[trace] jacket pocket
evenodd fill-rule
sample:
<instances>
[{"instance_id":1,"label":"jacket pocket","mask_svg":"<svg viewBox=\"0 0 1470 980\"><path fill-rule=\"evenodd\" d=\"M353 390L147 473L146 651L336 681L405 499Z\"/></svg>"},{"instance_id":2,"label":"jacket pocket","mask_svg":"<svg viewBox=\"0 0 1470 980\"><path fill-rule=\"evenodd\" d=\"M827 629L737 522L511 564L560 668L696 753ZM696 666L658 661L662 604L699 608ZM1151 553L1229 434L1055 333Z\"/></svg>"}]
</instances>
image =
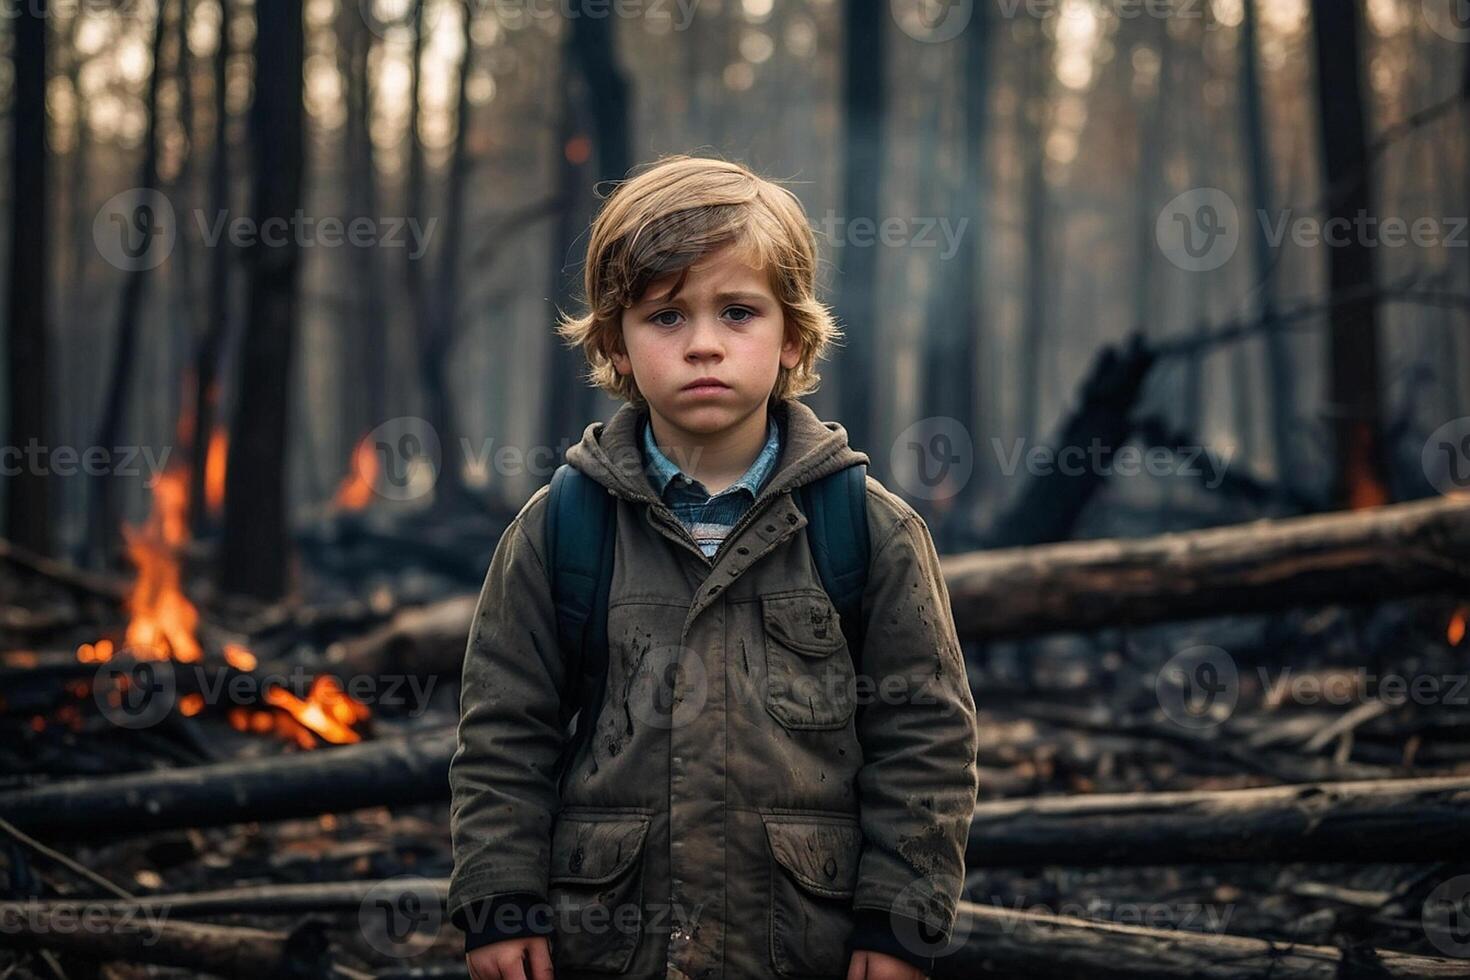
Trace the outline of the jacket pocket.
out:
<instances>
[{"instance_id":1,"label":"jacket pocket","mask_svg":"<svg viewBox=\"0 0 1470 980\"><path fill-rule=\"evenodd\" d=\"M772 815L763 814L771 857L770 954L775 973L787 977L842 977L847 969L847 952L856 919L852 907L863 835L855 818Z\"/></svg>"},{"instance_id":2,"label":"jacket pocket","mask_svg":"<svg viewBox=\"0 0 1470 980\"><path fill-rule=\"evenodd\" d=\"M557 818L552 837L549 889L555 925L552 940L554 966L612 973L626 972L637 948L643 921L643 871L641 857L650 816L622 811L600 811L564 808Z\"/></svg>"},{"instance_id":3,"label":"jacket pocket","mask_svg":"<svg viewBox=\"0 0 1470 980\"><path fill-rule=\"evenodd\" d=\"M763 636L768 683L766 706L768 712L787 729L834 729L844 727L855 709L854 673L836 609L826 594L817 589L761 597Z\"/></svg>"}]
</instances>

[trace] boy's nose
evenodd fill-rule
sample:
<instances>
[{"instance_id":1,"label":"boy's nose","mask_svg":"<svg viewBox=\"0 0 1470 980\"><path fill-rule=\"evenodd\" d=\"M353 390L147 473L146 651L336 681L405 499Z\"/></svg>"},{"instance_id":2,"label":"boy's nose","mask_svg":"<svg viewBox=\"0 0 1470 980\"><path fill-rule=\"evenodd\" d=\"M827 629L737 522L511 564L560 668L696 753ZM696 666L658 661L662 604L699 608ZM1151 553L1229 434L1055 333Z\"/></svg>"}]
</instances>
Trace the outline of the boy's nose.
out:
<instances>
[{"instance_id":1,"label":"boy's nose","mask_svg":"<svg viewBox=\"0 0 1470 980\"><path fill-rule=\"evenodd\" d=\"M718 325L703 318L697 318L692 322L688 337L688 345L685 355L691 359L722 354L722 342L720 338Z\"/></svg>"}]
</instances>

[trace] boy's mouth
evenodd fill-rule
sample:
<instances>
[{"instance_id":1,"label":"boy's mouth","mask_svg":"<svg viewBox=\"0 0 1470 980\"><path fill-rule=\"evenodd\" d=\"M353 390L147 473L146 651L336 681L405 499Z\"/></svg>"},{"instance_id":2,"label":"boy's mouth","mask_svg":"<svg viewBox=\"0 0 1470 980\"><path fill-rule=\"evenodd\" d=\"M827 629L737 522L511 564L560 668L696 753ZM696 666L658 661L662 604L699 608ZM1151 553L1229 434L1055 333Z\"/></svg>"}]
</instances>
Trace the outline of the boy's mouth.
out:
<instances>
[{"instance_id":1,"label":"boy's mouth","mask_svg":"<svg viewBox=\"0 0 1470 980\"><path fill-rule=\"evenodd\" d=\"M705 377L696 380L684 386L681 391L699 394L714 393L731 390L729 386L715 378Z\"/></svg>"}]
</instances>

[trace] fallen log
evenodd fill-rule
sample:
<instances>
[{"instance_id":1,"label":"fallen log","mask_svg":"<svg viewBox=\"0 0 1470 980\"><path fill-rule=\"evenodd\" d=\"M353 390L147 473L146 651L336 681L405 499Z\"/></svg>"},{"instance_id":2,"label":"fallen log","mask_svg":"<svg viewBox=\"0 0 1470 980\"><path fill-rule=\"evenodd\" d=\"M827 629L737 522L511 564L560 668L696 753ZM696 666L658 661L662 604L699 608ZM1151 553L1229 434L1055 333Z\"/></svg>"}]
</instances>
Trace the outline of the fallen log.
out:
<instances>
[{"instance_id":1,"label":"fallen log","mask_svg":"<svg viewBox=\"0 0 1470 980\"><path fill-rule=\"evenodd\" d=\"M1470 776L1305 784L1238 790L1105 794L993 801L977 805L971 826L966 862L969 867L1104 866L1239 862L1418 862L1460 859L1470 828Z\"/></svg>"},{"instance_id":2,"label":"fallen log","mask_svg":"<svg viewBox=\"0 0 1470 980\"><path fill-rule=\"evenodd\" d=\"M1253 978L1328 980L1347 977L1470 978L1470 960L1419 956L1382 949L1348 955L1333 947L1268 941L1224 933L1231 909L1220 905L1203 922L1215 931L1149 928L962 900L954 931L955 948L937 960L934 977L1013 976L1069 978L1081 975L1146 980L1150 978ZM95 906L115 915L136 907L151 910L152 922L168 915L251 912L265 908L276 914L304 912L353 912L388 883L375 880L253 887L227 892L150 896L131 903L104 898ZM447 898L449 879L414 879L414 894L443 903ZM53 900L39 905L49 914L76 913L79 902Z\"/></svg>"},{"instance_id":3,"label":"fallen log","mask_svg":"<svg viewBox=\"0 0 1470 980\"><path fill-rule=\"evenodd\" d=\"M101 599L113 604L120 603L127 594L129 586L126 580L119 577L91 572L35 552L4 538L0 538L0 561L9 563L85 597Z\"/></svg>"},{"instance_id":4,"label":"fallen log","mask_svg":"<svg viewBox=\"0 0 1470 980\"><path fill-rule=\"evenodd\" d=\"M448 765L457 741L453 730L437 730L414 735L266 758L103 778L76 780L0 794L0 816L29 832L48 838L105 835L302 817L382 805L401 805L442 800L448 797Z\"/></svg>"},{"instance_id":5,"label":"fallen log","mask_svg":"<svg viewBox=\"0 0 1470 980\"><path fill-rule=\"evenodd\" d=\"M1470 494L1342 513L1258 521L1247 524L1131 540L1102 540L955 555L941 560L958 632L963 639L987 639L1245 613L1260 613L1316 604L1367 602L1419 594L1464 593L1470 582Z\"/></svg>"},{"instance_id":6,"label":"fallen log","mask_svg":"<svg viewBox=\"0 0 1470 980\"><path fill-rule=\"evenodd\" d=\"M1259 977L1274 980L1335 980L1354 977L1470 978L1470 960L1413 955L1387 950L1346 953L1333 947L1268 941L1226 933L1231 907L1215 907L1202 922L1214 931L1151 928L962 900L954 931L955 948L936 960L935 980L980 976L1054 978L1089 976L1135 980L1176 977L1239 980ZM135 904L105 898L95 907L117 916L134 907L149 910L148 922L163 921L167 914L256 911L263 900L272 912L355 912L367 896L378 893L386 882L364 881L245 888L233 902L226 892L140 898ZM446 901L449 880L415 878L413 890L419 896ZM274 946L260 937L280 935L237 929L230 932L249 933L246 949L252 957L270 954ZM82 903L53 901L36 905L46 916L78 915ZM221 927L169 922L188 927L190 936L205 935ZM1170 911L1190 911L1183 905Z\"/></svg>"},{"instance_id":7,"label":"fallen log","mask_svg":"<svg viewBox=\"0 0 1470 980\"><path fill-rule=\"evenodd\" d=\"M289 933L241 927L174 921L148 910L111 915L102 907L51 906L46 903L0 902L0 918L9 941L21 946L41 947L97 960L121 960L182 968L218 976L254 980L261 977L304 978L327 976L330 971L327 939L319 926L310 922Z\"/></svg>"},{"instance_id":8,"label":"fallen log","mask_svg":"<svg viewBox=\"0 0 1470 980\"><path fill-rule=\"evenodd\" d=\"M49 913L69 912L77 916L91 908L109 916L145 913L155 919L164 917L248 914L290 915L310 913L352 912L384 888L384 883L376 880L272 884L196 892L151 894L124 899L107 896L95 898L52 898L25 903L0 901L0 917L21 915L29 907ZM446 900L449 880L410 878L403 887L417 895L434 896L442 903Z\"/></svg>"},{"instance_id":9,"label":"fallen log","mask_svg":"<svg viewBox=\"0 0 1470 980\"><path fill-rule=\"evenodd\" d=\"M1403 978L1409 980L1470 977L1470 960L1415 955L1380 949L1346 951L1333 947L1261 940L1237 935L1152 928L1017 910L961 900L954 935L964 940L953 951L936 959L935 980L982 976L1069 979L1081 976L1135 980L1158 978L1187 978L1191 980L1342 980L1346 978Z\"/></svg>"},{"instance_id":10,"label":"fallen log","mask_svg":"<svg viewBox=\"0 0 1470 980\"><path fill-rule=\"evenodd\" d=\"M327 651L327 665L334 669L344 669L356 674L371 675L412 673L417 675L458 674L462 666L471 620L479 598L475 595L468 594L418 607L401 610L388 622L363 635L332 644Z\"/></svg>"},{"instance_id":11,"label":"fallen log","mask_svg":"<svg viewBox=\"0 0 1470 980\"><path fill-rule=\"evenodd\" d=\"M1244 613L1261 613L1317 604L1368 602L1419 594L1464 593L1470 582L1470 496L1456 496L1350 512L1273 520L1130 540L1114 539L964 553L941 558L958 634L962 639L987 640ZM401 613L393 622L366 637L335 646L328 659L371 673L389 668L432 673L458 670L475 603L474 597L462 596Z\"/></svg>"}]
</instances>

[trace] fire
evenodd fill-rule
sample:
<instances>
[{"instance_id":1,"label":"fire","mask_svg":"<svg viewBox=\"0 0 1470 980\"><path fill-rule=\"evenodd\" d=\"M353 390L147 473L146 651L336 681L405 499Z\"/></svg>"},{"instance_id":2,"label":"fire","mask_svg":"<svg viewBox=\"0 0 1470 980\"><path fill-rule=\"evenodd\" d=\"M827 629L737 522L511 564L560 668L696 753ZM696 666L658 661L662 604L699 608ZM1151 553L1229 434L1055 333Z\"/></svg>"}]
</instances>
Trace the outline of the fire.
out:
<instances>
[{"instance_id":1,"label":"fire","mask_svg":"<svg viewBox=\"0 0 1470 980\"><path fill-rule=\"evenodd\" d=\"M333 503L344 510L360 510L366 508L373 500L373 486L378 477L378 459L370 440L365 435L354 448L351 471L343 478L334 495Z\"/></svg>"},{"instance_id":2,"label":"fire","mask_svg":"<svg viewBox=\"0 0 1470 980\"><path fill-rule=\"evenodd\" d=\"M1355 510L1370 508L1387 504L1390 499L1388 491L1382 482L1373 463L1377 442L1372 428L1368 423L1359 422L1354 425L1349 445L1346 471L1348 504L1349 508Z\"/></svg>"},{"instance_id":3,"label":"fire","mask_svg":"<svg viewBox=\"0 0 1470 980\"><path fill-rule=\"evenodd\" d=\"M249 672L254 670L258 663L257 658L246 648L238 644L228 643L224 645L224 654L227 662L234 668L243 672Z\"/></svg>"},{"instance_id":4,"label":"fire","mask_svg":"<svg viewBox=\"0 0 1470 980\"><path fill-rule=\"evenodd\" d=\"M1466 634L1467 626L1467 612L1470 612L1470 605L1462 604L1457 607L1452 615L1447 627L1446 636L1448 643L1452 646L1459 646Z\"/></svg>"},{"instance_id":5,"label":"fire","mask_svg":"<svg viewBox=\"0 0 1470 980\"><path fill-rule=\"evenodd\" d=\"M129 619L120 648L108 637L78 646L75 656L82 663L107 663L124 650L135 659L200 663L204 653L198 638L199 612L183 591L180 553L191 538L187 521L189 482L188 468L172 468L152 481L152 510L142 527L122 526L129 557L137 569L137 577L124 603ZM327 675L316 678L305 700L281 688L267 689L261 709L231 708L226 717L236 730L278 735L308 749L316 747L318 739L334 744L358 743L362 736L352 727L370 717L369 708L345 694L335 678ZM215 429L206 464L206 493L214 507L214 493L223 491L225 437L222 429ZM258 668L258 657L240 643L225 643L222 651L226 664L246 674ZM184 717L198 716L207 706L204 696L194 691L181 697L177 708ZM359 447L358 477L370 477L374 471L364 471L363 458L374 465L370 451L363 457L364 445ZM77 728L80 724L80 713L58 714L58 720ZM45 719L37 715L32 724L38 732L44 728ZM115 682L125 690L128 678L123 674ZM115 700L120 691L109 692Z\"/></svg>"},{"instance_id":6,"label":"fire","mask_svg":"<svg viewBox=\"0 0 1470 980\"><path fill-rule=\"evenodd\" d=\"M360 741L361 737L351 726L368 718L368 708L345 694L334 677L324 674L315 679L306 699L302 700L283 688L271 688L266 693L267 702L286 711L300 723L326 741L335 744L348 744Z\"/></svg>"},{"instance_id":7,"label":"fire","mask_svg":"<svg viewBox=\"0 0 1470 980\"><path fill-rule=\"evenodd\" d=\"M224 426L216 426L212 432L207 448L204 474L206 511L212 516L221 514L225 492L225 479L228 448L228 436Z\"/></svg>"},{"instance_id":8,"label":"fire","mask_svg":"<svg viewBox=\"0 0 1470 980\"><path fill-rule=\"evenodd\" d=\"M271 734L293 741L302 749L315 749L319 739L334 744L351 744L361 740L361 735L351 727L369 717L369 708L344 693L334 677L324 675L315 679L306 698L302 700L280 686L266 691L266 702L280 711L254 710L243 707L232 708L228 714L229 723L238 731Z\"/></svg>"},{"instance_id":9,"label":"fire","mask_svg":"<svg viewBox=\"0 0 1470 980\"><path fill-rule=\"evenodd\" d=\"M178 551L187 541L187 472L176 468L159 475L153 482L153 511L142 529L124 526L123 531L130 558L138 569L138 576L126 601L130 618L124 641L138 659L171 659L188 663L199 662L202 654L196 635L198 611L181 589Z\"/></svg>"}]
</instances>

